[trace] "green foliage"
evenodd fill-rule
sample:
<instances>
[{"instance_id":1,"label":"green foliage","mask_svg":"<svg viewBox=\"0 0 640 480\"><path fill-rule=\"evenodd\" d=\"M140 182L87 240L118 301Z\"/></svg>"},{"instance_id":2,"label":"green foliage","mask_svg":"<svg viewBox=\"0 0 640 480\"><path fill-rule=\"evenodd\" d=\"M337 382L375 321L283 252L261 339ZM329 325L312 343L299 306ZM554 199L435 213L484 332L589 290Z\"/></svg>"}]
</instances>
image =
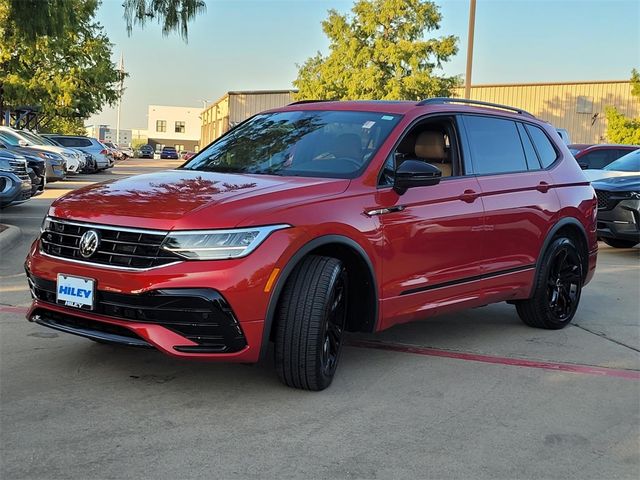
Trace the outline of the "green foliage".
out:
<instances>
[{"instance_id":1,"label":"green foliage","mask_svg":"<svg viewBox=\"0 0 640 480\"><path fill-rule=\"evenodd\" d=\"M632 70L632 75L630 80L631 82L632 87L631 94L636 97L640 98L640 74L635 68L633 69Z\"/></svg>"},{"instance_id":2,"label":"green foliage","mask_svg":"<svg viewBox=\"0 0 640 480\"><path fill-rule=\"evenodd\" d=\"M616 108L611 106L605 109L607 121L607 140L612 143L640 145L640 118L629 118L618 112ZM634 68L630 79L631 85L631 95L640 99L640 73Z\"/></svg>"},{"instance_id":3,"label":"green foliage","mask_svg":"<svg viewBox=\"0 0 640 480\"><path fill-rule=\"evenodd\" d=\"M193 20L196 16L205 12L206 8L204 0L124 0L124 15L129 35L136 24L142 27L150 20L155 20L162 25L162 31L163 35L167 35L175 31L179 32L180 36L186 41L188 38L188 23Z\"/></svg>"},{"instance_id":4,"label":"green foliage","mask_svg":"<svg viewBox=\"0 0 640 480\"><path fill-rule=\"evenodd\" d=\"M605 109L607 121L607 140L612 143L640 145L640 119L627 118L623 114L619 113L615 107L608 107Z\"/></svg>"},{"instance_id":5,"label":"green foliage","mask_svg":"<svg viewBox=\"0 0 640 480\"><path fill-rule=\"evenodd\" d=\"M0 0L0 24L5 25L11 35L14 28L20 31L23 41L32 42L39 36L45 36L57 37L63 35L67 28L74 25L77 21L76 14L76 9L73 1L65 0Z\"/></svg>"},{"instance_id":6,"label":"green foliage","mask_svg":"<svg viewBox=\"0 0 640 480\"><path fill-rule=\"evenodd\" d=\"M148 143L148 139L142 139L138 138L136 139L132 139L131 145L133 149L137 151L138 150L144 145L146 145Z\"/></svg>"},{"instance_id":7,"label":"green foliage","mask_svg":"<svg viewBox=\"0 0 640 480\"><path fill-rule=\"evenodd\" d=\"M330 42L330 52L326 57L319 52L299 67L298 77L293 83L299 90L297 99L400 99L415 100L433 96L448 96L461 80L457 77L436 76L433 72L458 51L457 38L453 36L425 39L425 33L439 28L442 17L437 6L432 1L416 0L357 0L352 9L352 15L343 15L331 9L328 17L321 25Z\"/></svg>"},{"instance_id":8,"label":"green foliage","mask_svg":"<svg viewBox=\"0 0 640 480\"><path fill-rule=\"evenodd\" d=\"M19 18L11 10L13 0L0 0L0 17L5 13L4 29L0 33L0 82L4 89L4 104L11 106L39 106L45 117L56 117L50 125L58 125L67 132L75 130L83 119L101 110L105 104L112 104L117 100L119 93L117 84L120 74L110 59L112 46L100 25L93 20L98 4L97 0L63 0L48 3L63 3L66 9L73 10L64 18L73 19L74 24L67 24L64 31L58 35L40 35L31 42L25 40L22 29L24 25L17 24L12 18Z\"/></svg>"},{"instance_id":9,"label":"green foliage","mask_svg":"<svg viewBox=\"0 0 640 480\"><path fill-rule=\"evenodd\" d=\"M86 135L86 129L84 126L84 119L78 118L67 118L56 116L51 118L40 131L47 133L56 133L68 135Z\"/></svg>"}]
</instances>

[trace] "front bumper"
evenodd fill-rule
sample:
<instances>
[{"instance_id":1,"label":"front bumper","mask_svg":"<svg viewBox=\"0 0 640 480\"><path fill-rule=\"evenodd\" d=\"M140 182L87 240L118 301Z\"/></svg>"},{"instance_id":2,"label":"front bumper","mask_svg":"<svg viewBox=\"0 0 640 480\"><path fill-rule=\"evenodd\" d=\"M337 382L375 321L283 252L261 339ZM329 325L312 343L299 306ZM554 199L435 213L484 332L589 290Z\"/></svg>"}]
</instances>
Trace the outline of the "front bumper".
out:
<instances>
[{"instance_id":1,"label":"front bumper","mask_svg":"<svg viewBox=\"0 0 640 480\"><path fill-rule=\"evenodd\" d=\"M640 200L623 200L617 203L615 207L609 210L599 210L597 216L597 231L598 237L619 239L640 242Z\"/></svg>"},{"instance_id":2,"label":"front bumper","mask_svg":"<svg viewBox=\"0 0 640 480\"><path fill-rule=\"evenodd\" d=\"M284 267L290 245L290 232L283 230L269 236L254 254L238 259L210 261L185 261L146 270L127 271L106 268L93 264L75 263L41 253L37 240L32 246L25 267L35 286L49 292L41 293L34 291L35 300L27 318L55 329L54 323L67 329L76 328L76 334L88 337L86 325L81 328L77 325L79 320L94 322L91 335L101 335L99 325L115 326L133 334L138 342L141 340L167 354L177 357L249 363L257 362L260 357L263 340L263 330L272 292L267 285L274 269ZM167 297L167 292L187 293L194 290L214 292L221 299L216 305L198 306L199 313L217 317L220 310L225 311L235 320L244 339L244 346L217 350L176 348L202 346L196 337L221 335L209 327L206 321L194 319L189 311L198 300L188 300L191 306L184 304L163 320L149 316L148 302L156 302L158 298L175 300L176 296ZM55 304L55 283L58 273L94 279L96 283L96 299L108 306L98 305L91 311ZM186 317L192 330L169 324L173 322L184 322ZM46 320L52 313L72 317L68 319ZM113 311L113 304L119 307L119 311Z\"/></svg>"}]
</instances>

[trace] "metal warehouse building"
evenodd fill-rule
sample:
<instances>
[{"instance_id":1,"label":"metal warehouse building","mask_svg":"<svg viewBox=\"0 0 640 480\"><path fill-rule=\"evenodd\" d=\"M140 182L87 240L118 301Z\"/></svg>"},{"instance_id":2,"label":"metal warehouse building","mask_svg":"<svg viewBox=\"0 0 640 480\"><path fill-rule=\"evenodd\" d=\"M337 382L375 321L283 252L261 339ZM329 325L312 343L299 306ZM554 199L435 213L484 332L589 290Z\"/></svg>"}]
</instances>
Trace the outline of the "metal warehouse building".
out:
<instances>
[{"instance_id":1,"label":"metal warehouse building","mask_svg":"<svg viewBox=\"0 0 640 480\"><path fill-rule=\"evenodd\" d=\"M232 127L253 115L262 111L283 106L294 101L293 96L296 90L273 90L269 91L230 91L206 108L201 115L202 124L201 131L201 145L206 145L223 134Z\"/></svg>"},{"instance_id":2,"label":"metal warehouse building","mask_svg":"<svg viewBox=\"0 0 640 480\"><path fill-rule=\"evenodd\" d=\"M504 104L521 108L552 124L556 127L568 130L574 143L602 143L606 141L606 126L605 107L614 105L620 112L629 117L640 117L640 101L631 95L631 83L627 80L609 81L476 85L471 87L471 99ZM229 92L202 112L201 145L205 145L221 135L234 125L261 111L286 105L294 100L295 90L279 90L275 91L239 91ZM454 96L464 97L464 88L454 89Z\"/></svg>"}]
</instances>

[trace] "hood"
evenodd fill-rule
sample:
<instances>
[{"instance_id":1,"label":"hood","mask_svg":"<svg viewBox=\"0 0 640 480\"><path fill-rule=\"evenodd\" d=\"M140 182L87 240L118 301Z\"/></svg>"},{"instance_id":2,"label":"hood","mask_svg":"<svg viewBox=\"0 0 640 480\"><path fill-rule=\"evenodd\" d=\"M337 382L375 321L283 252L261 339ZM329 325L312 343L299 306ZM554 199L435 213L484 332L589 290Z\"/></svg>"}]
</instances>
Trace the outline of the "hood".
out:
<instances>
[{"instance_id":1,"label":"hood","mask_svg":"<svg viewBox=\"0 0 640 480\"><path fill-rule=\"evenodd\" d=\"M122 226L168 230L230 228L240 225L258 225L273 222L274 212L324 196L332 196L345 192L350 180L300 177L228 174L183 170L170 170L135 176L88 186L67 194L53 203L49 214L60 218ZM277 223L287 223L283 216Z\"/></svg>"},{"instance_id":2,"label":"hood","mask_svg":"<svg viewBox=\"0 0 640 480\"><path fill-rule=\"evenodd\" d=\"M597 190L614 191L640 191L640 177L636 171L634 176L615 177L599 180L592 183L593 188ZM627 172L631 174L635 172Z\"/></svg>"},{"instance_id":3,"label":"hood","mask_svg":"<svg viewBox=\"0 0 640 480\"><path fill-rule=\"evenodd\" d=\"M35 149L32 147L12 147L11 150L13 152L18 153L26 157L31 161L35 160L44 162L45 160L39 156L39 149Z\"/></svg>"},{"instance_id":4,"label":"hood","mask_svg":"<svg viewBox=\"0 0 640 480\"><path fill-rule=\"evenodd\" d=\"M589 181L592 182L602 179L616 177L635 176L639 174L637 172L617 171L609 170L590 169L586 170L583 170L583 172Z\"/></svg>"}]
</instances>

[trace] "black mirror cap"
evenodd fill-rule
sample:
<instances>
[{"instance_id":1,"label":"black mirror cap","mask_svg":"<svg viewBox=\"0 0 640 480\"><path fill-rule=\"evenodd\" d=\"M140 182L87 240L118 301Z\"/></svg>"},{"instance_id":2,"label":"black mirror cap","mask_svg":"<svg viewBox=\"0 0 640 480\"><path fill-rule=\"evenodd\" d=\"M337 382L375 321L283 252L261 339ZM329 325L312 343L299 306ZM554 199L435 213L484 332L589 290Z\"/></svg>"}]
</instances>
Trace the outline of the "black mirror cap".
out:
<instances>
[{"instance_id":1,"label":"black mirror cap","mask_svg":"<svg viewBox=\"0 0 640 480\"><path fill-rule=\"evenodd\" d=\"M407 189L415 187L437 185L441 180L442 172L434 165L418 160L406 160L400 164L395 173L394 190L400 195L404 194Z\"/></svg>"}]
</instances>

